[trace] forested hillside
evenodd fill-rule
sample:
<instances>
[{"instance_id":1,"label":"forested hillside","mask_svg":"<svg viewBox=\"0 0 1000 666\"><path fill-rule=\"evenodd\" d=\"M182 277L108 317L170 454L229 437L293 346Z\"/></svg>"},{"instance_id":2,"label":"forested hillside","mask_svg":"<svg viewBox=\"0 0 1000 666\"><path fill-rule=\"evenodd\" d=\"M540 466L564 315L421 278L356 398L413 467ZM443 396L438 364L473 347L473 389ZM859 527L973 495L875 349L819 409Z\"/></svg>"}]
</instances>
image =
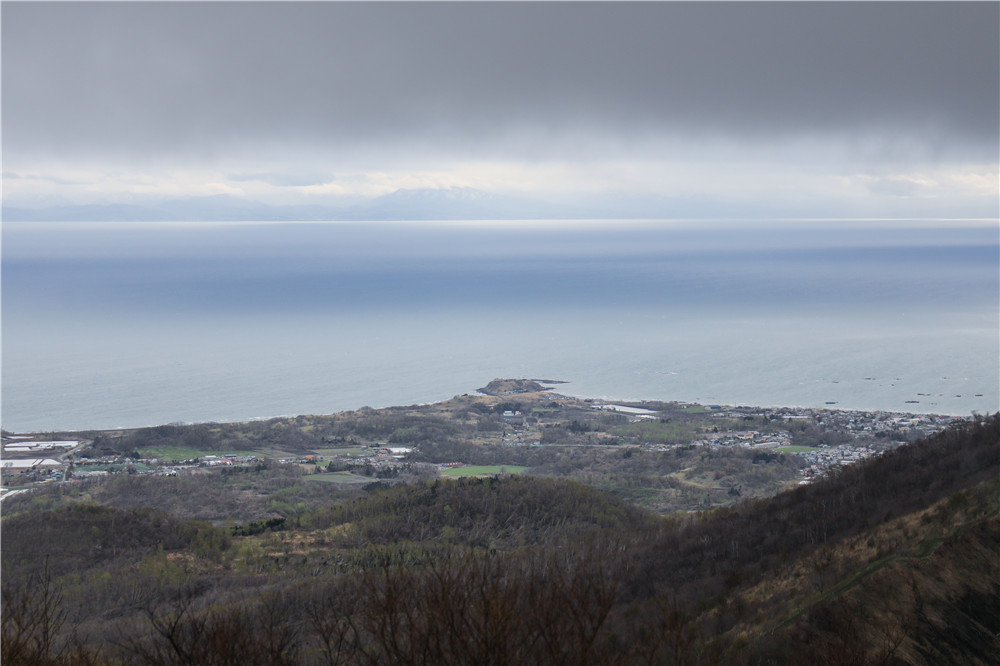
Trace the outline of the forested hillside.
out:
<instances>
[{"instance_id":1,"label":"forested hillside","mask_svg":"<svg viewBox=\"0 0 1000 666\"><path fill-rule=\"evenodd\" d=\"M779 495L706 511L657 515L575 481L532 477L424 481L370 489L352 499L310 504L279 518L211 524L172 515L140 501L117 507L65 499L14 503L3 518L3 664L386 664L886 664L997 663L1000 638L1000 414L952 428ZM149 477L133 477L120 492L139 498Z\"/></svg>"}]
</instances>

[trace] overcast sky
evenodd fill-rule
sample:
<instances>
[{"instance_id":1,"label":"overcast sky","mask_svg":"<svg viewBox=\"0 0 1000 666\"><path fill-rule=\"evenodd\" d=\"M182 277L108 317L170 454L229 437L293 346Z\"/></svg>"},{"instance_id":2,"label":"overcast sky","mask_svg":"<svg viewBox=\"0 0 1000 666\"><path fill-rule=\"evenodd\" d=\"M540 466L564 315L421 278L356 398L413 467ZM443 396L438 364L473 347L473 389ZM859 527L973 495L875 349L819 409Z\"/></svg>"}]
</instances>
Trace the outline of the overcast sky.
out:
<instances>
[{"instance_id":1,"label":"overcast sky","mask_svg":"<svg viewBox=\"0 0 1000 666\"><path fill-rule=\"evenodd\" d=\"M606 196L663 199L693 197L751 205L777 201L820 218L831 201L862 216L933 214L996 217L1000 112L1000 3L517 3L9 2L2 3L2 127L4 204L29 207L69 203L128 202L223 193L272 204L348 202L405 188L467 186L492 192L557 200L598 200Z\"/></svg>"}]
</instances>

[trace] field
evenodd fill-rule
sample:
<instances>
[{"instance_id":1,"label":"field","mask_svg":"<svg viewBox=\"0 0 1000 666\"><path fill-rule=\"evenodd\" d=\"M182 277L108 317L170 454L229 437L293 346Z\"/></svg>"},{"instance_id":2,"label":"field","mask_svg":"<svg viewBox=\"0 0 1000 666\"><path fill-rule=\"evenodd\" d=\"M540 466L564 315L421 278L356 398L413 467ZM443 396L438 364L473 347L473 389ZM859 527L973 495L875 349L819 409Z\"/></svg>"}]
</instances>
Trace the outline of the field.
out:
<instances>
[{"instance_id":1,"label":"field","mask_svg":"<svg viewBox=\"0 0 1000 666\"><path fill-rule=\"evenodd\" d=\"M441 470L441 475L453 477L482 476L500 474L518 474L529 468L528 467L513 465L468 465L466 466Z\"/></svg>"},{"instance_id":2,"label":"field","mask_svg":"<svg viewBox=\"0 0 1000 666\"><path fill-rule=\"evenodd\" d=\"M366 477L356 475L350 472L342 471L337 472L311 474L302 478L306 481L312 481L341 484L352 484L371 483L373 479Z\"/></svg>"},{"instance_id":3,"label":"field","mask_svg":"<svg viewBox=\"0 0 1000 666\"><path fill-rule=\"evenodd\" d=\"M357 457L365 455L369 453L369 449L362 447L351 447L347 448L321 448L315 449L317 454L326 457L331 457L339 455L347 455L353 457Z\"/></svg>"},{"instance_id":4,"label":"field","mask_svg":"<svg viewBox=\"0 0 1000 666\"><path fill-rule=\"evenodd\" d=\"M785 447L781 447L774 450L787 453L799 453L814 452L822 450L814 447L799 446L789 446Z\"/></svg>"}]
</instances>

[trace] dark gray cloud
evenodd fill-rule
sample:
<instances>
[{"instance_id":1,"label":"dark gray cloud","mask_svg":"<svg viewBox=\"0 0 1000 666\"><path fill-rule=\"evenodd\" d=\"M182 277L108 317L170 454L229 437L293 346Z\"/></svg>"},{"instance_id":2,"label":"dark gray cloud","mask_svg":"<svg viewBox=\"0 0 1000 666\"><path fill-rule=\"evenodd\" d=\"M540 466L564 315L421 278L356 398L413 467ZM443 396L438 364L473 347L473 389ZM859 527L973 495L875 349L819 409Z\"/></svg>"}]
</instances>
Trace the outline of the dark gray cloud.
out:
<instances>
[{"instance_id":1,"label":"dark gray cloud","mask_svg":"<svg viewBox=\"0 0 1000 666\"><path fill-rule=\"evenodd\" d=\"M640 146L652 136L687 136L768 141L777 137L878 135L886 144L928 152L995 161L998 138L999 4L995 3L338 3L2 3L3 131L5 158L106 154L148 159L212 160L246 146L278 152L290 144L344 156L378 149L476 154L491 151L569 150L574 132L617 146Z\"/></svg>"}]
</instances>

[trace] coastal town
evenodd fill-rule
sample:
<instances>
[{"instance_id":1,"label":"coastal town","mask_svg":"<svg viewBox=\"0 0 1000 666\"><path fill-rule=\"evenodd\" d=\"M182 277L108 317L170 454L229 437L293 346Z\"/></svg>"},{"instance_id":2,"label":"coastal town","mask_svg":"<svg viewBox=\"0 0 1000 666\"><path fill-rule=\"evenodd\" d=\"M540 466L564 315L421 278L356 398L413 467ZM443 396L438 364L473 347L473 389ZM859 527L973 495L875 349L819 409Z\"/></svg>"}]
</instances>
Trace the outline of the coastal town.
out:
<instances>
[{"instance_id":1,"label":"coastal town","mask_svg":"<svg viewBox=\"0 0 1000 666\"><path fill-rule=\"evenodd\" d=\"M799 480L802 484L920 437L930 435L968 417L876 411L855 411L824 408L771 408L648 402L620 403L558 395L536 385L515 385L469 397L473 407L490 406L492 422L481 418L469 437L481 442L494 440L507 449L556 447L631 448L648 451L740 449L754 453L753 461L781 455L800 456ZM470 463L464 460L427 460L418 446L397 441L352 439L350 445L276 455L260 452L207 451L185 457L157 454L153 452L96 450L95 439L113 440L125 434L112 431L74 439L3 433L2 459L3 497L46 483L76 483L120 474L173 476L266 465L293 465L317 472L340 473L344 480L392 479L418 461L426 469L453 474ZM663 429L677 422L682 417L687 435L663 436ZM491 424L499 432L483 434L483 423Z\"/></svg>"}]
</instances>

